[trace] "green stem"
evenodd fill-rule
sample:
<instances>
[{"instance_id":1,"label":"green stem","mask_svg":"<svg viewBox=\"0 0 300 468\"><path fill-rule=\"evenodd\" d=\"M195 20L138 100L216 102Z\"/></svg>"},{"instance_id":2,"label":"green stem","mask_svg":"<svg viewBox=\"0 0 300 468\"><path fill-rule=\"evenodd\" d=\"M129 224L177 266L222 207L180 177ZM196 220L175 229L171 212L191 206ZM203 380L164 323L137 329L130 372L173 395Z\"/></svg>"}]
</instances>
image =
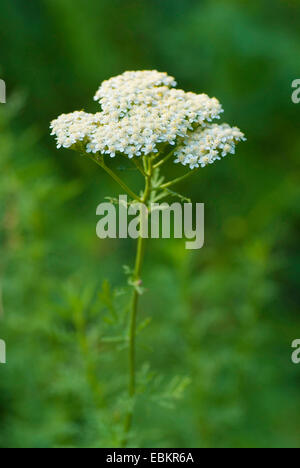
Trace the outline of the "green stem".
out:
<instances>
[{"instance_id":1,"label":"green stem","mask_svg":"<svg viewBox=\"0 0 300 468\"><path fill-rule=\"evenodd\" d=\"M128 436L132 425L133 413L133 400L135 395L136 389L136 328L138 305L139 296L140 294L138 288L142 282L141 277L144 250L145 242L145 238L141 235L138 239L135 264L133 278L133 283L137 285L134 289L130 314L129 335L129 375L128 394L132 404L126 416L124 430L124 438L122 442L122 447L126 447L128 440ZM142 200L143 203L147 204L151 193L152 161L153 160L148 161L144 158L145 176L145 188ZM141 216L140 233L143 232L142 218Z\"/></svg>"},{"instance_id":2,"label":"green stem","mask_svg":"<svg viewBox=\"0 0 300 468\"><path fill-rule=\"evenodd\" d=\"M129 196L139 202L143 202L142 201L116 174L104 163L103 157L99 158L89 154L88 157L98 164L101 167L121 186Z\"/></svg>"},{"instance_id":3,"label":"green stem","mask_svg":"<svg viewBox=\"0 0 300 468\"><path fill-rule=\"evenodd\" d=\"M108 168L104 163L102 166L105 171L127 192L127 194L137 201L139 202L143 201L123 182L110 168Z\"/></svg>"},{"instance_id":4,"label":"green stem","mask_svg":"<svg viewBox=\"0 0 300 468\"><path fill-rule=\"evenodd\" d=\"M154 168L155 169L166 163L171 157L174 153L176 149L176 147L174 148L162 159L156 164L153 166Z\"/></svg>"},{"instance_id":5,"label":"green stem","mask_svg":"<svg viewBox=\"0 0 300 468\"><path fill-rule=\"evenodd\" d=\"M135 165L140 172L145 178L146 176L146 174L143 168L140 164L138 160L135 158L132 159L132 160Z\"/></svg>"},{"instance_id":6,"label":"green stem","mask_svg":"<svg viewBox=\"0 0 300 468\"><path fill-rule=\"evenodd\" d=\"M188 173L183 176L180 177L173 180L162 185L161 186L160 188L163 189L167 188L173 185L177 184L177 183L182 181L194 174L198 169L197 167L196 169L192 170Z\"/></svg>"},{"instance_id":7,"label":"green stem","mask_svg":"<svg viewBox=\"0 0 300 468\"><path fill-rule=\"evenodd\" d=\"M129 378L128 393L130 400L134 399L136 386L135 369L136 352L135 348L136 336L136 323L137 313L139 294L135 288L133 295L130 317L129 340ZM134 273L135 281L140 282L144 245L144 240L141 236L138 240L136 259L135 271ZM132 405L126 416L125 422L123 447L126 447L128 438L128 435L131 428L133 415L133 407ZM131 400L131 406L133 403Z\"/></svg>"}]
</instances>

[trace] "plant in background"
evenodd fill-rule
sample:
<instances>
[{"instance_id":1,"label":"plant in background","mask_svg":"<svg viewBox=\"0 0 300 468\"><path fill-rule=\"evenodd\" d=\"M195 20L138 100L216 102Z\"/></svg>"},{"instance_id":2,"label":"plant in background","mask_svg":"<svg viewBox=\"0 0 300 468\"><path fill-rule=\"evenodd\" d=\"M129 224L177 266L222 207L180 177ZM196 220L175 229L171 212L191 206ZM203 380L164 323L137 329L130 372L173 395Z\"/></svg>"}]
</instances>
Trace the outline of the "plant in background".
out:
<instances>
[{"instance_id":1,"label":"plant in background","mask_svg":"<svg viewBox=\"0 0 300 468\"><path fill-rule=\"evenodd\" d=\"M129 204L143 203L150 208L151 203L164 199L170 195L185 198L170 189L174 185L190 176L202 168L229 154L234 154L236 143L245 139L243 134L238 128L223 124L212 123L214 119L219 119L223 110L217 98L210 98L205 94L198 94L177 89L174 78L156 71L135 71L127 72L103 82L97 92L94 99L100 103L102 110L94 115L81 111L61 115L51 123L52 134L56 137L57 147L69 148L91 159L107 172L122 188L130 198ZM129 376L128 393L132 403L126 415L123 442L126 447L132 422L136 384L135 346L137 315L139 297L144 291L141 275L145 241L143 217L141 214L134 270L126 269L129 276L129 283L133 290L129 317L127 341L129 350ZM110 168L106 159L118 156L129 158L144 178L145 184L143 193L136 193ZM168 180L160 174L164 164L172 158L177 163L189 168L188 172L173 180Z\"/></svg>"}]
</instances>

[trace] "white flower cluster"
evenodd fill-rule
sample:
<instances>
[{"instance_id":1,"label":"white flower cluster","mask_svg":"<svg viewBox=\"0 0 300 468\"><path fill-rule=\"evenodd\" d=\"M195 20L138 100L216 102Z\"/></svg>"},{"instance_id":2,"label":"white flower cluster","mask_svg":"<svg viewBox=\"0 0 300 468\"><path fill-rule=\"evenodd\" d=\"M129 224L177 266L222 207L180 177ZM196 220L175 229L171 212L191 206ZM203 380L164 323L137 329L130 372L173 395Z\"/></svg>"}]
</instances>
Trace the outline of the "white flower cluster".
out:
<instances>
[{"instance_id":1,"label":"white flower cluster","mask_svg":"<svg viewBox=\"0 0 300 468\"><path fill-rule=\"evenodd\" d=\"M230 153L235 155L235 145L237 142L246 140L243 133L236 127L231 127L227 124L217 125L219 124L213 124L211 125L207 125L204 129L200 127L193 132L190 132L184 140L182 144L177 148L174 154L178 157L174 162L187 165L192 169L205 166L218 160Z\"/></svg>"},{"instance_id":2,"label":"white flower cluster","mask_svg":"<svg viewBox=\"0 0 300 468\"><path fill-rule=\"evenodd\" d=\"M176 86L176 81L165 73L161 73L155 70L151 71L128 71L124 73L103 82L95 95L94 100L100 103L103 111L106 113L117 113L118 117L122 117L133 107L141 104L148 105L157 105L168 91L170 87Z\"/></svg>"},{"instance_id":3,"label":"white flower cluster","mask_svg":"<svg viewBox=\"0 0 300 468\"><path fill-rule=\"evenodd\" d=\"M89 114L82 111L69 114L63 114L51 123L52 135L56 136L58 148L62 147L69 148L75 147L76 143L81 142L87 153L95 153L108 154L113 157L118 153L124 153L129 158L158 152L159 143L177 144L181 145L176 152L178 162L191 167L204 164L205 158L209 158L209 162L213 162L218 157L214 153L217 149L227 153L232 152L235 142L240 140L243 136L238 129L231 129L227 126L209 125L213 119L218 119L223 111L219 101L204 94L196 94L172 88L177 85L174 78L156 71L127 72L103 82L96 94L94 99L100 103L102 111L95 114ZM227 151L229 144L231 148Z\"/></svg>"},{"instance_id":4,"label":"white flower cluster","mask_svg":"<svg viewBox=\"0 0 300 468\"><path fill-rule=\"evenodd\" d=\"M100 114L102 113L93 114L89 114L85 112L81 111L76 111L69 114L64 114L60 115L57 119L51 122L50 127L52 129L51 134L56 136L57 144L57 148L70 148L78 142L82 141L90 135L94 131L96 127L100 122L101 119Z\"/></svg>"}]
</instances>

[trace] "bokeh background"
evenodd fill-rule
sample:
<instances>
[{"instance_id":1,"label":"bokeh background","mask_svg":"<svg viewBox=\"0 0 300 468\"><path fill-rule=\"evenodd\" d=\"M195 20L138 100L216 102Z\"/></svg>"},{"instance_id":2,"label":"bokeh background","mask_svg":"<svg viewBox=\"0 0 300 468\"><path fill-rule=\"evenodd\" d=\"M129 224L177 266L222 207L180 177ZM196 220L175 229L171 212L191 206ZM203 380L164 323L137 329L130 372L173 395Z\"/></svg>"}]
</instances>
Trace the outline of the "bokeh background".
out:
<instances>
[{"instance_id":1,"label":"bokeh background","mask_svg":"<svg viewBox=\"0 0 300 468\"><path fill-rule=\"evenodd\" d=\"M37 2L1 0L1 38L0 77L7 82L7 104L0 106L0 336L7 341L7 365L0 365L0 447L118 447L126 402L127 351L121 344L105 342L103 335L119 336L123 326L122 306L128 301L128 289L122 266L132 263L135 248L133 240L98 240L95 234L96 207L105 197L118 194L118 187L96 165L67 150L57 151L48 130L49 122L61 113L81 109L94 112L99 108L92 98L101 81L126 70L155 69L174 75L182 89L218 96L225 109L224 120L241 127L249 141L238 146L238 153L200 171L198 175L179 187L182 193L206 205L206 244L201 251L186 251L182 240L149 240L143 276L148 292L143 296L139 314L140 330L138 342L139 394L130 446L155 447L300 447L300 365L291 364L291 342L300 336L299 297L299 203L299 127L300 105L291 103L292 81L300 76L300 6L298 0L239 0L161 0L41 0ZM136 189L141 182L136 172L124 170L122 159L111 162ZM170 162L167 175L176 175L178 168Z\"/></svg>"}]
</instances>

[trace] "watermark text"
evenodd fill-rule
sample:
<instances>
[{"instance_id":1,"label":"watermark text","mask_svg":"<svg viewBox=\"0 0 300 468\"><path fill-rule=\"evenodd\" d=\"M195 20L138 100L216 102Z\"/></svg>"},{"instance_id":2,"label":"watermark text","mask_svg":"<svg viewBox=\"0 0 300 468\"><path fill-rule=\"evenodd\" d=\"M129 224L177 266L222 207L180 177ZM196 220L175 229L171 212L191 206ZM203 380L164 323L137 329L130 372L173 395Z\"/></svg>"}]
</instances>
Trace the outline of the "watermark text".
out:
<instances>
[{"instance_id":1,"label":"watermark text","mask_svg":"<svg viewBox=\"0 0 300 468\"><path fill-rule=\"evenodd\" d=\"M0 79L0 103L6 103L6 85L4 80Z\"/></svg>"},{"instance_id":2,"label":"watermark text","mask_svg":"<svg viewBox=\"0 0 300 468\"><path fill-rule=\"evenodd\" d=\"M292 348L295 348L291 356L291 359L294 364L299 364L300 362L300 339L295 339L292 343Z\"/></svg>"},{"instance_id":3,"label":"watermark text","mask_svg":"<svg viewBox=\"0 0 300 468\"><path fill-rule=\"evenodd\" d=\"M0 364L5 364L6 362L6 344L4 340L0 339Z\"/></svg>"},{"instance_id":4,"label":"watermark text","mask_svg":"<svg viewBox=\"0 0 300 468\"><path fill-rule=\"evenodd\" d=\"M292 88L296 88L295 89L292 94L292 102L295 104L299 104L300 102L300 79L295 79L292 83Z\"/></svg>"},{"instance_id":5,"label":"watermark text","mask_svg":"<svg viewBox=\"0 0 300 468\"><path fill-rule=\"evenodd\" d=\"M204 243L204 203L195 203L197 204L175 202L170 205L166 203L152 203L147 207L144 203L128 203L127 195L120 195L117 203L118 209L118 214L115 204L111 202L104 202L98 205L96 212L97 216L102 216L97 224L96 231L97 235L100 239L113 238L128 238L136 239L140 237L145 238L161 238L165 239L170 238L186 239L186 249L199 249L203 247Z\"/></svg>"}]
</instances>

